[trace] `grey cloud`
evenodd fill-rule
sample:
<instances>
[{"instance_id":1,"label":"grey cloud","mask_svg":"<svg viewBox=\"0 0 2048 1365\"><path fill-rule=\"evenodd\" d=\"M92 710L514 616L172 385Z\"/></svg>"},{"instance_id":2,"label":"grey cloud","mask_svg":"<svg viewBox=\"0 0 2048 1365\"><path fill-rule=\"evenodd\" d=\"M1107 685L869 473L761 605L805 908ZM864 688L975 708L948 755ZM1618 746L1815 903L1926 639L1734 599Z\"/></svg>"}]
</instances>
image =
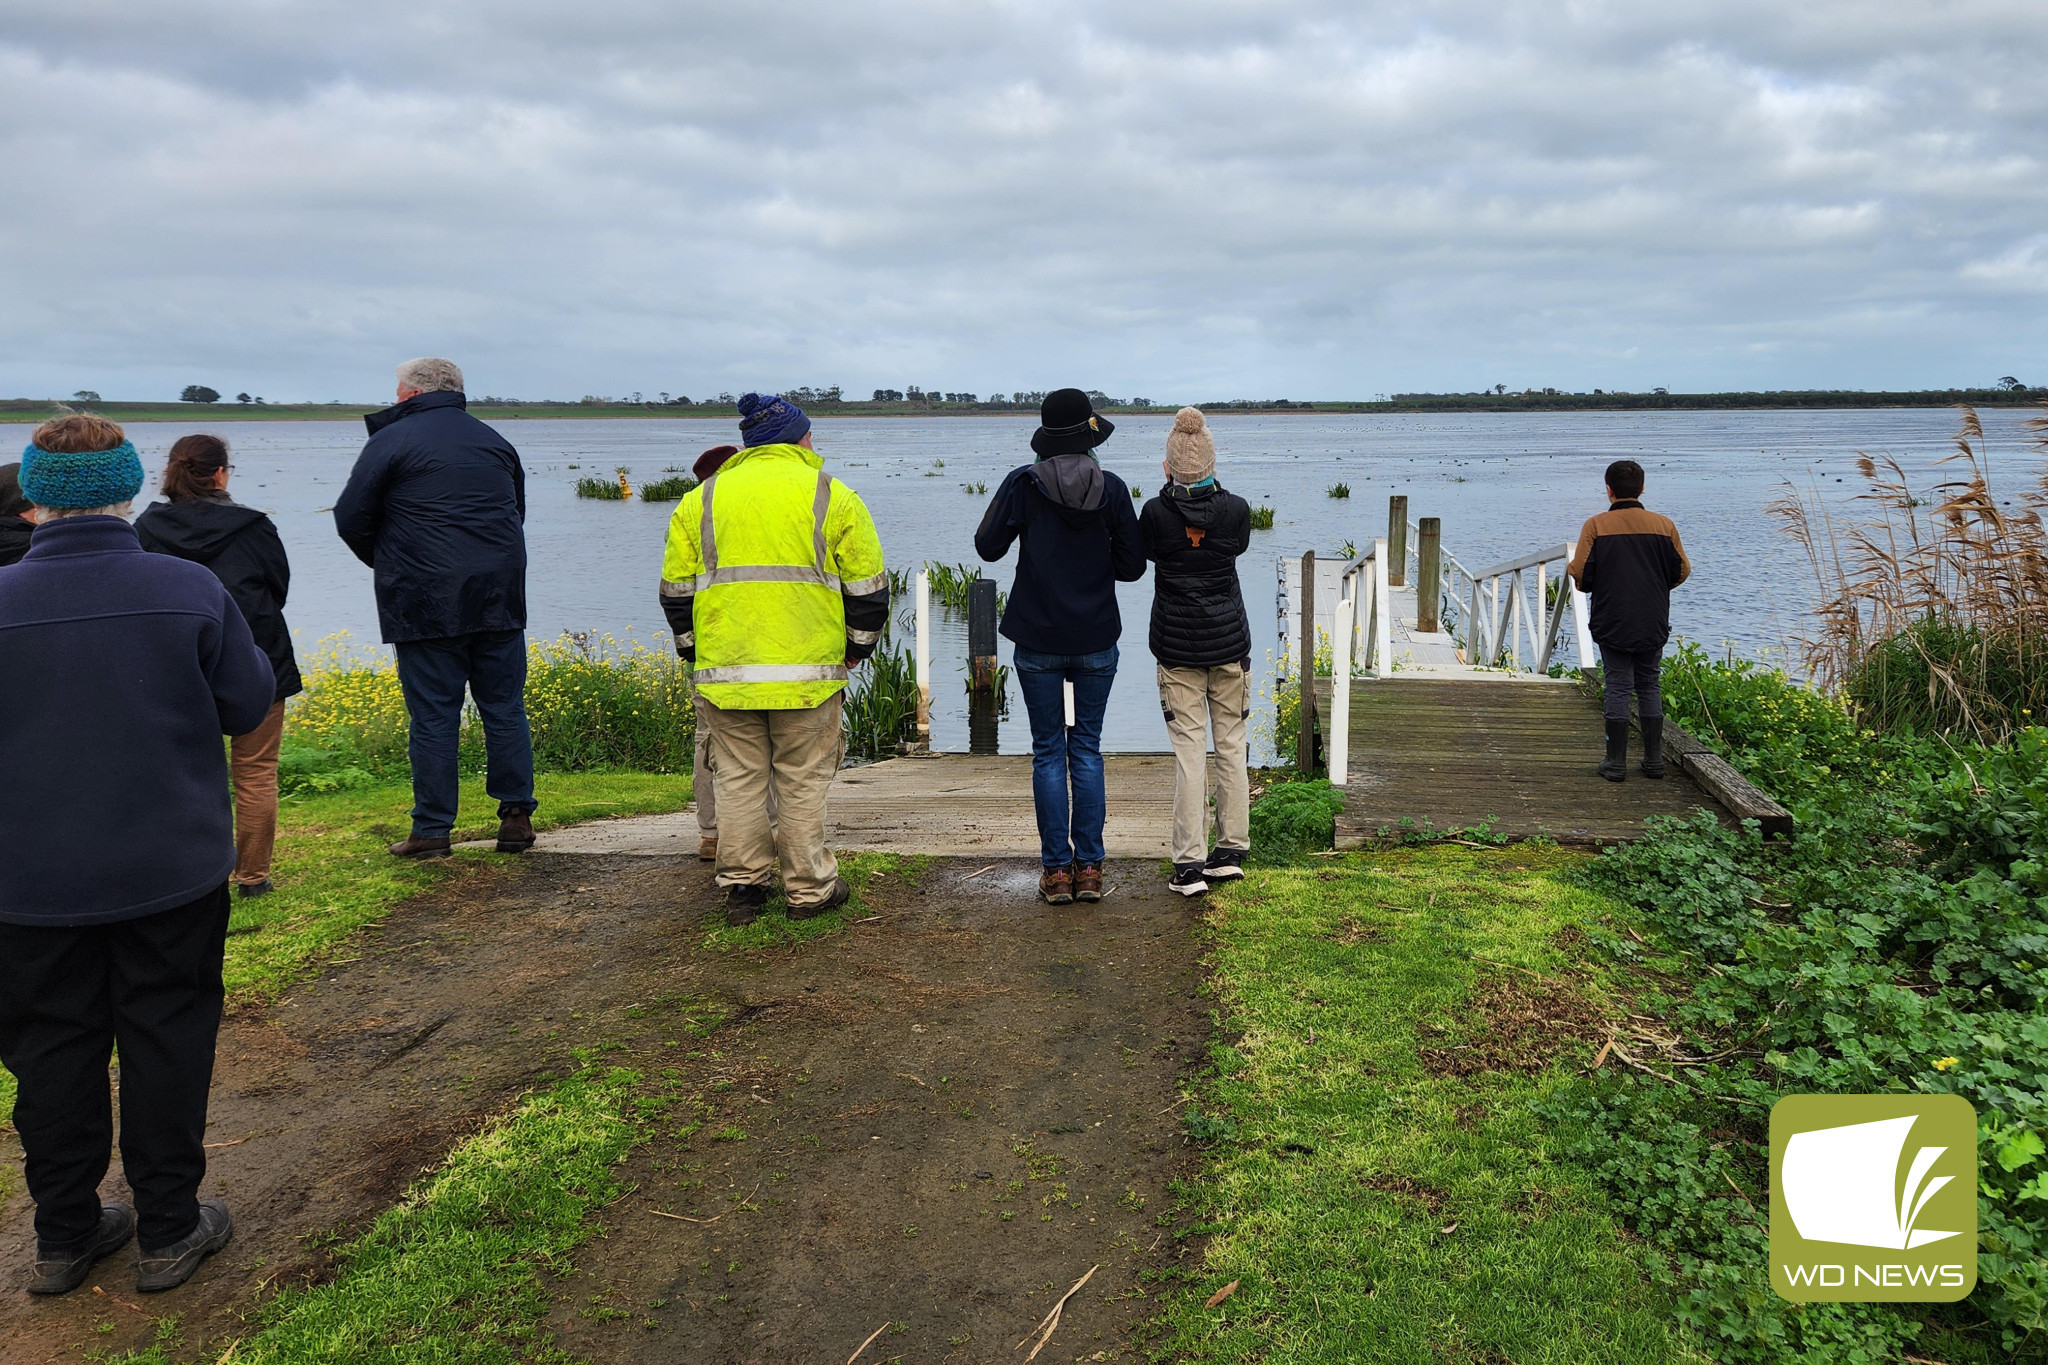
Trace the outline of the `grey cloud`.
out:
<instances>
[{"instance_id":1,"label":"grey cloud","mask_svg":"<svg viewBox=\"0 0 2048 1365\"><path fill-rule=\"evenodd\" d=\"M821 5L275 4L87 2L0 8L0 169L18 189L0 216L0 391L162 395L193 379L285 397L375 396L396 357L437 349L459 355L480 389L537 396L798 383L1034 388L1071 380L1158 397L1329 395L1484 385L1767 387L1981 382L2041 357L2048 253L2039 151L2048 123L2048 12L2035 3L1409 4L1226 3Z\"/></svg>"}]
</instances>

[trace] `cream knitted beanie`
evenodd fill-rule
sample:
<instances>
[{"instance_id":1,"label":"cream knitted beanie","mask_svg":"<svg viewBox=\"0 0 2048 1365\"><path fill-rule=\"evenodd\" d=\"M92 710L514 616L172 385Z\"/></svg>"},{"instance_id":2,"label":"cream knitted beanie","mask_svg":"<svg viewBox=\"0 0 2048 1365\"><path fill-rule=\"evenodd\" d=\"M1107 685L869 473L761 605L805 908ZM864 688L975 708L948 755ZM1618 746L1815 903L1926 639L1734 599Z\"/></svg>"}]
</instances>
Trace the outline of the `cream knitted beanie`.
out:
<instances>
[{"instance_id":1,"label":"cream knitted beanie","mask_svg":"<svg viewBox=\"0 0 2048 1365\"><path fill-rule=\"evenodd\" d=\"M1170 475L1176 482L1186 485L1196 484L1213 476L1215 467L1214 443L1200 409L1191 406L1180 409L1166 441L1167 462Z\"/></svg>"}]
</instances>

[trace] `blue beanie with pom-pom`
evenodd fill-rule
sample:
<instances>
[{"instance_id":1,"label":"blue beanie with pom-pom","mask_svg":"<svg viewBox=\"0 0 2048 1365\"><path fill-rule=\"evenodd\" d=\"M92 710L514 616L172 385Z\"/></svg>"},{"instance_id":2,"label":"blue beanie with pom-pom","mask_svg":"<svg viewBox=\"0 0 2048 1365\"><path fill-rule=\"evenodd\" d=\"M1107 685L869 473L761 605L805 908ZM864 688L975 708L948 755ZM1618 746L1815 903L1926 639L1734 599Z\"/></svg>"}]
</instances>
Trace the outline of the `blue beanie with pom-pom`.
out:
<instances>
[{"instance_id":1,"label":"blue beanie with pom-pom","mask_svg":"<svg viewBox=\"0 0 2048 1365\"><path fill-rule=\"evenodd\" d=\"M799 442L811 427L811 420L799 407L777 394L763 395L748 393L740 398L738 405L741 414L740 429L744 446L750 448L762 445Z\"/></svg>"},{"instance_id":2,"label":"blue beanie with pom-pom","mask_svg":"<svg viewBox=\"0 0 2048 1365\"><path fill-rule=\"evenodd\" d=\"M146 477L134 444L125 439L112 449L92 452L52 452L31 443L24 450L19 472L20 492L34 505L47 508L66 509L109 507L129 502L140 493Z\"/></svg>"}]
</instances>

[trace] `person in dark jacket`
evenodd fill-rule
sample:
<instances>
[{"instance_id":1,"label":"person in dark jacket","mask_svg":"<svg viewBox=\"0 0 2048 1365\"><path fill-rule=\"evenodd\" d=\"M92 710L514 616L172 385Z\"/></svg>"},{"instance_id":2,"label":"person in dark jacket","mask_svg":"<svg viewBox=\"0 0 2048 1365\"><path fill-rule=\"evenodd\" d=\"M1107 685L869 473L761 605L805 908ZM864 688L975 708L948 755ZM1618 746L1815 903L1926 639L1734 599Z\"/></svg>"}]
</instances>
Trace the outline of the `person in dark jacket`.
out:
<instances>
[{"instance_id":1,"label":"person in dark jacket","mask_svg":"<svg viewBox=\"0 0 2048 1365\"><path fill-rule=\"evenodd\" d=\"M269 659L276 679L273 705L258 728L230 741L230 762L235 800L236 867L232 879L241 898L261 896L272 890L271 867L278 813L278 765L287 699L304 689L283 611L290 584L289 563L276 527L265 513L233 502L227 491L232 468L226 441L213 434L183 436L172 445L160 487L169 501L150 505L134 525L142 548L204 565L219 578L241 611L257 643Z\"/></svg>"},{"instance_id":2,"label":"person in dark jacket","mask_svg":"<svg viewBox=\"0 0 2048 1365\"><path fill-rule=\"evenodd\" d=\"M22 1145L38 1243L30 1293L68 1293L89 1278L94 1263L139 1238L138 1290L173 1289L233 1236L224 1203L198 1195L206 1168L204 1133L223 991L222 967L235 853L222 736L254 731L274 702L273 671L226 588L202 566L144 553L124 516L144 479L138 455L115 423L79 414L40 425L22 460L21 488L37 509L38 530L24 560L0 573L0 744L19 779L0 787L8 866L0 885L0 1061L19 1081L13 1121ZM108 1063L119 1047L120 1149L136 1207L100 1200L113 1138Z\"/></svg>"},{"instance_id":3,"label":"person in dark jacket","mask_svg":"<svg viewBox=\"0 0 2048 1365\"><path fill-rule=\"evenodd\" d=\"M0 567L17 563L27 552L35 524L27 518L32 506L21 492L19 482L20 463L0 464Z\"/></svg>"},{"instance_id":4,"label":"person in dark jacket","mask_svg":"<svg viewBox=\"0 0 2048 1365\"><path fill-rule=\"evenodd\" d=\"M1030 439L1037 461L1012 471L996 491L975 534L975 549L984 561L997 562L1019 541L1018 566L999 630L1014 643L1013 662L1033 734L1033 795L1041 842L1041 895L1051 904L1101 900L1106 792L1100 744L1103 721L1116 669L1121 625L1115 585L1143 577L1145 562L1128 485L1100 464L1094 452L1114 431L1112 422L1095 414L1086 392L1072 388L1053 391L1042 401L1041 426ZM1071 684L1072 716L1065 699Z\"/></svg>"},{"instance_id":5,"label":"person in dark jacket","mask_svg":"<svg viewBox=\"0 0 2048 1365\"><path fill-rule=\"evenodd\" d=\"M1213 438L1199 409L1181 408L1166 441L1165 486L1143 508L1139 521L1145 557L1156 565L1150 633L1162 708L1176 758L1171 889L1188 897L1205 893L1212 881L1240 878L1249 842L1247 723L1250 710L1250 632L1235 565L1250 540L1250 510L1244 499L1223 489L1216 479ZM1216 845L1209 848L1209 746L1205 728L1214 734L1217 781L1215 800Z\"/></svg>"},{"instance_id":6,"label":"person in dark jacket","mask_svg":"<svg viewBox=\"0 0 2048 1365\"><path fill-rule=\"evenodd\" d=\"M1591 598L1589 632L1600 652L1605 694L1606 753L1596 771L1609 781L1624 782L1632 693L1640 719L1644 749L1640 770L1646 778L1660 779L1666 774L1662 748L1661 652L1669 639L1669 593L1688 578L1691 568L1672 520L1643 507L1644 471L1636 461L1620 460L1608 465L1604 476L1611 507L1586 521L1568 569L1573 582Z\"/></svg>"},{"instance_id":7,"label":"person in dark jacket","mask_svg":"<svg viewBox=\"0 0 2048 1365\"><path fill-rule=\"evenodd\" d=\"M517 451L495 430L467 414L460 369L445 359L421 358L398 367L397 405L365 417L370 436L333 511L338 532L358 558L373 568L382 639L393 645L410 722L409 746L415 799L411 835L389 848L395 857L447 857L459 799L457 749L465 688L474 699L485 731L487 791L499 804L498 852L521 852L533 845L533 758L523 693L527 664L523 469Z\"/></svg>"}]
</instances>

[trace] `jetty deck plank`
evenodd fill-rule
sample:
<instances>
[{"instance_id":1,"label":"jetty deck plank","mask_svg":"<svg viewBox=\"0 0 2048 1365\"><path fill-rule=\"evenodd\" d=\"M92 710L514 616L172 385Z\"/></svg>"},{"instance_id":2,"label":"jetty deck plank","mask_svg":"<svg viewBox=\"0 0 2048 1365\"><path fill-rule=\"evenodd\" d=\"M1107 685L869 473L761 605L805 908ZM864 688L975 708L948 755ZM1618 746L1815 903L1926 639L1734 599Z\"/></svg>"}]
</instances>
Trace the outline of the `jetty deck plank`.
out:
<instances>
[{"instance_id":1,"label":"jetty deck plank","mask_svg":"<svg viewBox=\"0 0 2048 1365\"><path fill-rule=\"evenodd\" d=\"M1645 780L1635 768L1640 749L1632 743L1630 779L1621 785L1599 780L1592 771L1602 752L1599 708L1571 681L1497 675L1469 678L1396 674L1393 678L1353 680L1350 692L1349 777L1346 808L1337 821L1337 847L1356 848L1371 842L1381 830L1400 830L1404 822L1439 833L1487 824L1495 834L1513 838L1546 836L1566 844L1612 843L1643 836L1646 817L1689 814L1700 808L1726 813L1674 764L1663 781ZM1327 722L1327 691L1320 708Z\"/></svg>"}]
</instances>

